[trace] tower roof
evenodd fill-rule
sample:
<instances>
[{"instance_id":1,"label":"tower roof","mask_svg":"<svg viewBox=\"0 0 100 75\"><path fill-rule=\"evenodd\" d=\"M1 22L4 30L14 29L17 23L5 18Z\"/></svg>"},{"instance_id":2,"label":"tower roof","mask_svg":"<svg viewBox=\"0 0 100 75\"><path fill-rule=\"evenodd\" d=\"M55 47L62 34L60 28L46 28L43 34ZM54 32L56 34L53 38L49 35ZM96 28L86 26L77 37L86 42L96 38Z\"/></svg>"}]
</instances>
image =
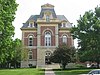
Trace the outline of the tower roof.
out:
<instances>
[{"instance_id":1,"label":"tower roof","mask_svg":"<svg viewBox=\"0 0 100 75\"><path fill-rule=\"evenodd\" d=\"M55 6L48 3L41 6L42 7L53 7Z\"/></svg>"},{"instance_id":2,"label":"tower roof","mask_svg":"<svg viewBox=\"0 0 100 75\"><path fill-rule=\"evenodd\" d=\"M53 17L53 18L57 18L54 8L54 5L52 5L48 3L41 6L40 18L41 18L44 16L44 12L48 12L46 11L50 12L51 12L51 13Z\"/></svg>"}]
</instances>

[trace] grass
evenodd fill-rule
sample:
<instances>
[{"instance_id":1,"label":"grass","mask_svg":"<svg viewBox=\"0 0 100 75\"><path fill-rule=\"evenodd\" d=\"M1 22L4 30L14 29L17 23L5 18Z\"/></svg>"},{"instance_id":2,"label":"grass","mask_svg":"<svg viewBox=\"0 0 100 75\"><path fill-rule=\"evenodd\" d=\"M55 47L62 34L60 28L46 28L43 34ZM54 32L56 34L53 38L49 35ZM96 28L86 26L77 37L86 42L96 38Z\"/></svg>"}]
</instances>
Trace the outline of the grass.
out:
<instances>
[{"instance_id":1,"label":"grass","mask_svg":"<svg viewBox=\"0 0 100 75\"><path fill-rule=\"evenodd\" d=\"M55 74L57 75L77 75L82 74L86 74L91 70L93 69L74 69L72 70L63 70L59 71L61 70L55 71Z\"/></svg>"},{"instance_id":2,"label":"grass","mask_svg":"<svg viewBox=\"0 0 100 75\"><path fill-rule=\"evenodd\" d=\"M45 75L43 70L36 69L30 68L26 69L6 69L0 70L0 75Z\"/></svg>"},{"instance_id":3,"label":"grass","mask_svg":"<svg viewBox=\"0 0 100 75\"><path fill-rule=\"evenodd\" d=\"M44 70L42 70L34 68L28 68L26 69L4 69L0 70L0 75L45 75L45 74ZM73 75L86 74L91 70L93 69L68 69L64 70L58 69L56 69L54 70L56 75Z\"/></svg>"}]
</instances>

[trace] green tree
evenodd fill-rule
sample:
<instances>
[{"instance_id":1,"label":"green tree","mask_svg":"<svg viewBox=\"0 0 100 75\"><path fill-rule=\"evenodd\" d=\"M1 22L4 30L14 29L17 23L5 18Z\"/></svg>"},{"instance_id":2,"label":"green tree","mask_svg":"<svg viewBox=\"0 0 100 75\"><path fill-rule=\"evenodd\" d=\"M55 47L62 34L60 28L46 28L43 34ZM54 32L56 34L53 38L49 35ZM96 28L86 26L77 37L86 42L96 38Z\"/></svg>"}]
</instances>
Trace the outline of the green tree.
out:
<instances>
[{"instance_id":1,"label":"green tree","mask_svg":"<svg viewBox=\"0 0 100 75\"><path fill-rule=\"evenodd\" d=\"M73 35L73 37L78 39L78 43L80 58L81 61L90 61L97 62L98 65L100 61L100 7L96 7L95 10L96 11L89 10L91 11L85 12L86 13L82 16L80 16L80 19L76 22L78 22L77 27L74 26L71 31Z\"/></svg>"},{"instance_id":2,"label":"green tree","mask_svg":"<svg viewBox=\"0 0 100 75\"><path fill-rule=\"evenodd\" d=\"M10 56L11 54L11 58L10 62L15 68L20 66L21 58L22 45L22 44L21 40L17 38L17 39L14 40L12 44L12 49L11 47L12 50Z\"/></svg>"},{"instance_id":3,"label":"green tree","mask_svg":"<svg viewBox=\"0 0 100 75\"><path fill-rule=\"evenodd\" d=\"M5 63L6 63L7 59L6 61L8 54L7 53L11 47L12 39L12 38L14 35L14 26L12 25L12 21L13 23L15 16L14 18L15 12L17 9L18 4L16 4L15 0L0 0L0 64Z\"/></svg>"},{"instance_id":4,"label":"green tree","mask_svg":"<svg viewBox=\"0 0 100 75\"><path fill-rule=\"evenodd\" d=\"M6 52L2 53L2 59L1 64L1 68L10 68L11 66L15 67L13 68L20 67L21 58L22 44L22 43L20 39L14 39L16 40L12 40L8 41L10 42L10 46L9 44L8 47L6 47L4 51Z\"/></svg>"},{"instance_id":5,"label":"green tree","mask_svg":"<svg viewBox=\"0 0 100 75\"><path fill-rule=\"evenodd\" d=\"M75 49L71 47L72 48L67 47L66 44L61 44L63 45L58 46L51 56L50 59L51 61L55 63L59 63L62 64L62 68L65 69L65 67L69 62L73 61L73 58L75 53Z\"/></svg>"}]
</instances>

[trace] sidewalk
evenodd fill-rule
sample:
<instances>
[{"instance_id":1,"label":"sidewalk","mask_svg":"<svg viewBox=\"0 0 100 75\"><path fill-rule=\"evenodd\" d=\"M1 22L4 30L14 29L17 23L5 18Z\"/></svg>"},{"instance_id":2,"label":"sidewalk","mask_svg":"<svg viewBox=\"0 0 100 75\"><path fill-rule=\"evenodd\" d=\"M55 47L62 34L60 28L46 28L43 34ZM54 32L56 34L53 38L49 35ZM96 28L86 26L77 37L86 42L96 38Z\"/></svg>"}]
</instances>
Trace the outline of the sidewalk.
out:
<instances>
[{"instance_id":1,"label":"sidewalk","mask_svg":"<svg viewBox=\"0 0 100 75\"><path fill-rule=\"evenodd\" d=\"M45 75L55 75L54 71L50 68L45 68Z\"/></svg>"}]
</instances>

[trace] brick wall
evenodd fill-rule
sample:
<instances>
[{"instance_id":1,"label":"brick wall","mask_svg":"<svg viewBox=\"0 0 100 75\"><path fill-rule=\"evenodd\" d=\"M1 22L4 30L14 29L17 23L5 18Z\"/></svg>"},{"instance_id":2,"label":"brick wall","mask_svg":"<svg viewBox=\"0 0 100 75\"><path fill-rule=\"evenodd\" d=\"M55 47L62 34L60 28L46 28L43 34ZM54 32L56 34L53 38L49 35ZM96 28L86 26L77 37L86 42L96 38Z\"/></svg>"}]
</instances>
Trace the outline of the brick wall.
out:
<instances>
[{"instance_id":1,"label":"brick wall","mask_svg":"<svg viewBox=\"0 0 100 75\"><path fill-rule=\"evenodd\" d=\"M62 36L63 34L67 35L65 34L69 35L67 37L67 46L72 46L72 41L74 40L71 40L71 36L69 32L59 32L59 45L63 43Z\"/></svg>"},{"instance_id":2,"label":"brick wall","mask_svg":"<svg viewBox=\"0 0 100 75\"><path fill-rule=\"evenodd\" d=\"M37 32L25 32L24 35L24 45L27 46L28 46L28 37L29 35L33 35L33 46L37 46Z\"/></svg>"},{"instance_id":3,"label":"brick wall","mask_svg":"<svg viewBox=\"0 0 100 75\"><path fill-rule=\"evenodd\" d=\"M51 32L52 35L50 36L52 37L51 40L51 46L55 46L55 26L41 26L41 35L42 33L41 38L41 46L44 46L45 38L44 40L45 36L45 32L48 31ZM46 31L44 31L45 29ZM53 33L52 34L52 32L53 32Z\"/></svg>"}]
</instances>

